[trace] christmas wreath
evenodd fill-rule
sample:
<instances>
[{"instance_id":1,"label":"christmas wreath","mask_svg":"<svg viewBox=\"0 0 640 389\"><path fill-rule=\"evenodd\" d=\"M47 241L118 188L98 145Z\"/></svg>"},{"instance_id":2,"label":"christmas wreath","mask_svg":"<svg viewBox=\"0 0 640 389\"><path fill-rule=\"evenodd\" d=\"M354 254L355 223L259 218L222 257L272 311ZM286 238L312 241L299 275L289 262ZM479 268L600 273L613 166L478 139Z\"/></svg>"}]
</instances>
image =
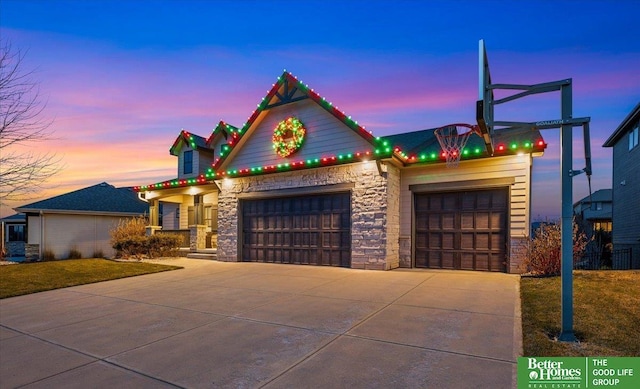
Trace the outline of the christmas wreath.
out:
<instances>
[{"instance_id":1,"label":"christmas wreath","mask_svg":"<svg viewBox=\"0 0 640 389\"><path fill-rule=\"evenodd\" d=\"M306 133L306 129L299 119L295 117L290 117L281 121L280 121L274 131L272 139L273 148L279 156L285 158L296 152L302 145Z\"/></svg>"}]
</instances>

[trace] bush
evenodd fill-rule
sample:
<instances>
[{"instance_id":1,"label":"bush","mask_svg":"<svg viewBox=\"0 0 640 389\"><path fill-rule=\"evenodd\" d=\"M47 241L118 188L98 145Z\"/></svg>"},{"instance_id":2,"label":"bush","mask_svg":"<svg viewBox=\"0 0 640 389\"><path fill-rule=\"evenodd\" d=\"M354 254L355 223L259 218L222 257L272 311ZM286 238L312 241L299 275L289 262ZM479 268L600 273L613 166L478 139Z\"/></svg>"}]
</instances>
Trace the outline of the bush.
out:
<instances>
[{"instance_id":1,"label":"bush","mask_svg":"<svg viewBox=\"0 0 640 389\"><path fill-rule=\"evenodd\" d=\"M544 224L537 230L533 239L527 240L517 251L517 255L522 256L522 262L526 272L536 275L559 275L561 272L561 222ZM574 220L573 225L573 264L582 257L588 240L585 234L578 231L578 227Z\"/></svg>"},{"instance_id":2,"label":"bush","mask_svg":"<svg viewBox=\"0 0 640 389\"><path fill-rule=\"evenodd\" d=\"M93 252L92 258L105 258L103 251L100 249L97 250Z\"/></svg>"},{"instance_id":3,"label":"bush","mask_svg":"<svg viewBox=\"0 0 640 389\"><path fill-rule=\"evenodd\" d=\"M55 255L52 250L51 250L48 249L44 251L43 254L42 260L45 261L52 261L56 260Z\"/></svg>"},{"instance_id":4,"label":"bush","mask_svg":"<svg viewBox=\"0 0 640 389\"><path fill-rule=\"evenodd\" d=\"M181 243L181 239L178 235L168 234L156 234L149 236L146 235L146 220L143 218L133 218L120 221L117 227L110 231L112 247L117 251L116 257L141 259L144 258L154 258L160 256L175 256Z\"/></svg>"},{"instance_id":5,"label":"bush","mask_svg":"<svg viewBox=\"0 0 640 389\"><path fill-rule=\"evenodd\" d=\"M69 259L81 259L82 257L82 253L78 250L76 248L72 248L69 253L68 258Z\"/></svg>"},{"instance_id":6,"label":"bush","mask_svg":"<svg viewBox=\"0 0 640 389\"><path fill-rule=\"evenodd\" d=\"M149 253L150 257L167 257L176 256L178 253L178 249L182 242L182 237L178 235L174 234L155 234L148 237L149 241Z\"/></svg>"}]
</instances>

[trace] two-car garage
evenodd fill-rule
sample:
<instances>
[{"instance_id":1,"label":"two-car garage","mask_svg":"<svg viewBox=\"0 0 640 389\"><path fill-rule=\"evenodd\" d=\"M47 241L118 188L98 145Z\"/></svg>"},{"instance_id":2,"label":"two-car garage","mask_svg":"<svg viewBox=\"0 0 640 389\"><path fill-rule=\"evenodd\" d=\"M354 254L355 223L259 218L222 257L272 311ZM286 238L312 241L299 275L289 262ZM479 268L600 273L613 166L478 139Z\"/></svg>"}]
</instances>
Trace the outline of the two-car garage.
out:
<instances>
[{"instance_id":1,"label":"two-car garage","mask_svg":"<svg viewBox=\"0 0 640 389\"><path fill-rule=\"evenodd\" d=\"M242 261L320 265L351 267L351 193L345 192L285 197L246 199L240 201L242 241ZM414 267L506 272L507 233L509 190L505 188L414 194Z\"/></svg>"}]
</instances>

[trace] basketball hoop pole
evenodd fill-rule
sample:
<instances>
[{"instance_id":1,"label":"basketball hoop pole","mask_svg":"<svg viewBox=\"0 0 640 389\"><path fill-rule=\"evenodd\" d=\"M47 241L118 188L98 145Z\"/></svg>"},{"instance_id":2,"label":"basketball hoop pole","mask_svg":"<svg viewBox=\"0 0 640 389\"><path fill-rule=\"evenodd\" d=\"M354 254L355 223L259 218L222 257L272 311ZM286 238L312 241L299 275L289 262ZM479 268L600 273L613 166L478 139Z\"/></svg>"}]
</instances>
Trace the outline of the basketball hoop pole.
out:
<instances>
[{"instance_id":1,"label":"basketball hoop pole","mask_svg":"<svg viewBox=\"0 0 640 389\"><path fill-rule=\"evenodd\" d=\"M576 340L573 328L573 217L572 200L573 196L572 179L573 174L572 161L572 124L562 124L560 136L561 148L561 159L560 166L562 183L561 184L561 196L562 200L561 209L561 331L559 341L575 342ZM572 83L561 85L561 115L563 122L572 118Z\"/></svg>"},{"instance_id":2,"label":"basketball hoop pole","mask_svg":"<svg viewBox=\"0 0 640 389\"><path fill-rule=\"evenodd\" d=\"M486 141L488 151L491 155L492 149L490 140L495 126L541 129L560 128L561 155L560 159L561 181L561 330L558 340L575 343L576 339L573 328L573 198L572 177L585 172L590 182L591 170L591 163L589 129L590 117L580 118L572 118L572 80L568 79L533 85L499 84L493 84L490 77L488 63L484 41L479 42L479 69L480 81L479 99L476 106L476 113L479 129ZM561 96L561 120L540 121L535 123L515 122L502 122L494 120L493 110L496 105L519 99L531 95L551 92L560 90ZM582 126L585 148L585 168L581 170L573 170L572 165L573 154L572 149L572 129L577 126ZM500 99L494 99L493 90L512 90L522 91Z\"/></svg>"}]
</instances>

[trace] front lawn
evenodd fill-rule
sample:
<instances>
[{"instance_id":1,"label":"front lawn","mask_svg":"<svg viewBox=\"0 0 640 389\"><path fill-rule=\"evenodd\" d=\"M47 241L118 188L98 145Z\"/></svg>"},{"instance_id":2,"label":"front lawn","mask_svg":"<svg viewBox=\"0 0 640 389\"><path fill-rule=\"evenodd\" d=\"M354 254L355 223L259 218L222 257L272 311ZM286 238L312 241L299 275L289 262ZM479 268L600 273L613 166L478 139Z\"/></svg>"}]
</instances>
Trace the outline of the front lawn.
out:
<instances>
[{"instance_id":1,"label":"front lawn","mask_svg":"<svg viewBox=\"0 0 640 389\"><path fill-rule=\"evenodd\" d=\"M118 262L101 259L79 259L77 260L65 260L0 266L0 299L15 296L78 285L171 270L179 269L182 267L150 263L136 262Z\"/></svg>"},{"instance_id":2,"label":"front lawn","mask_svg":"<svg viewBox=\"0 0 640 389\"><path fill-rule=\"evenodd\" d=\"M521 284L523 341L524 356L640 356L640 271L574 271L574 331L580 343L568 343L554 341L561 331L561 302L560 297L561 277L540 278L522 277Z\"/></svg>"}]
</instances>

